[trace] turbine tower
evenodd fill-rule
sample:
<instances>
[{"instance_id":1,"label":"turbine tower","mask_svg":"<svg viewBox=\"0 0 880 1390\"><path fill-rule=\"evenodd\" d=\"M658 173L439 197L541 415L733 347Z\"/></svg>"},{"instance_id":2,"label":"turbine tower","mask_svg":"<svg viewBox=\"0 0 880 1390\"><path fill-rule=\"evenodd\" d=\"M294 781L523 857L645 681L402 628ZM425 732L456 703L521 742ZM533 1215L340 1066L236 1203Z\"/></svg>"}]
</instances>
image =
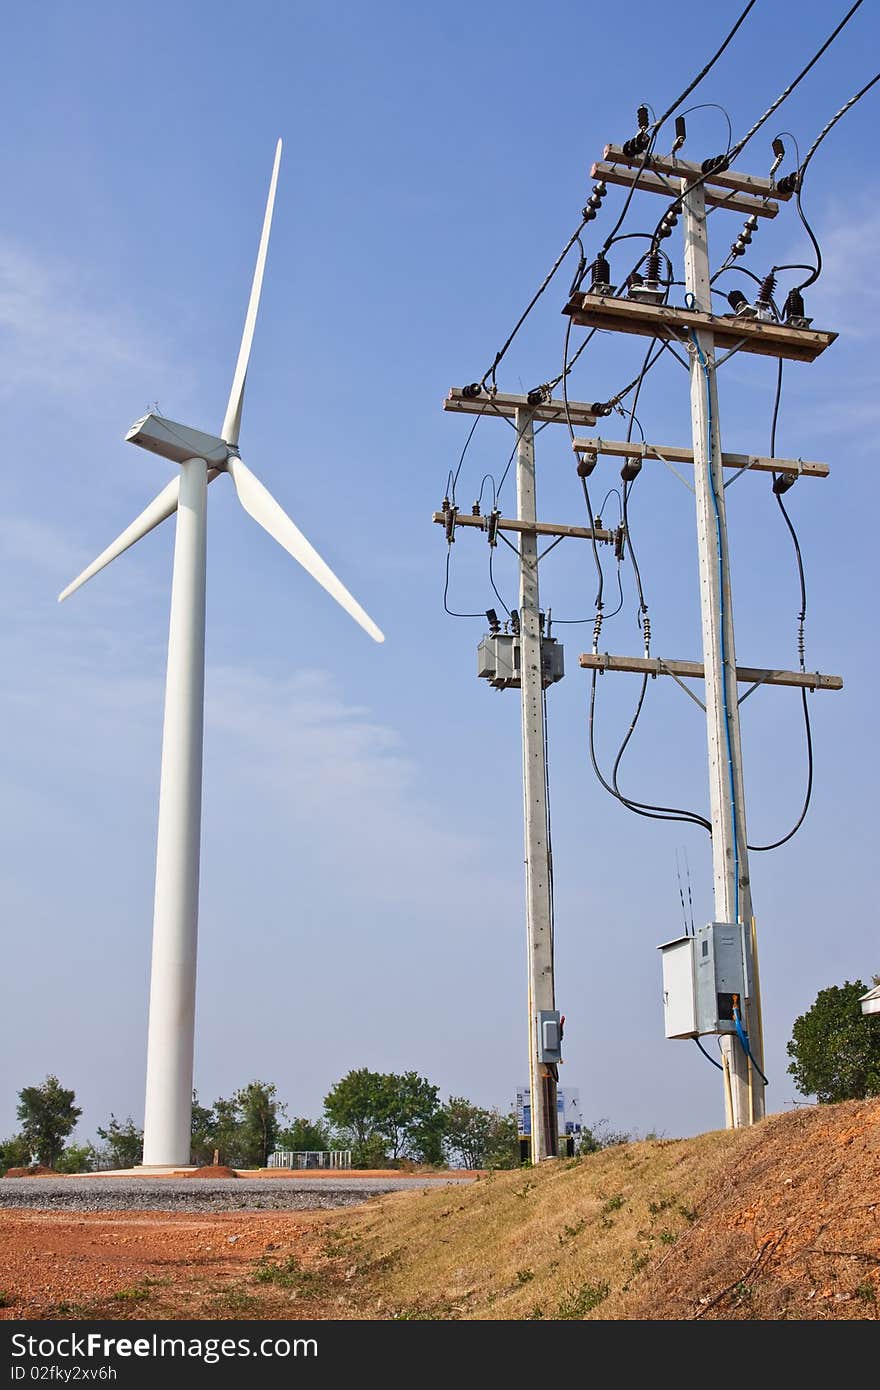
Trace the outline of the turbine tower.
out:
<instances>
[{"instance_id":1,"label":"turbine tower","mask_svg":"<svg viewBox=\"0 0 880 1390\"><path fill-rule=\"evenodd\" d=\"M383 634L253 473L242 463L238 446L244 390L265 265L282 145L278 140L251 292L228 404L219 437L150 413L132 425L125 439L179 464L179 473L127 529L59 595L59 603L172 514L177 512L172 584L158 826L144 1133L143 1167L177 1167L190 1163L203 743L207 485L222 473L229 473L242 507L379 643Z\"/></svg>"}]
</instances>

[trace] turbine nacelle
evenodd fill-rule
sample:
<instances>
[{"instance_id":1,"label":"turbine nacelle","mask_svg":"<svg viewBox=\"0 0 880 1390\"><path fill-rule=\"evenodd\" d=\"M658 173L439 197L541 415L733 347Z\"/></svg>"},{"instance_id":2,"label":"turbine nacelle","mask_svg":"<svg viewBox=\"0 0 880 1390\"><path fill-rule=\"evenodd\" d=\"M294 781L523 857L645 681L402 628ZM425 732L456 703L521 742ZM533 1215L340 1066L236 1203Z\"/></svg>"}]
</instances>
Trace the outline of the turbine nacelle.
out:
<instances>
[{"instance_id":1,"label":"turbine nacelle","mask_svg":"<svg viewBox=\"0 0 880 1390\"><path fill-rule=\"evenodd\" d=\"M151 412L135 422L125 436L126 440L176 463L181 464L194 457L203 459L214 469L224 469L230 454L230 447L219 437L183 425Z\"/></svg>"}]
</instances>

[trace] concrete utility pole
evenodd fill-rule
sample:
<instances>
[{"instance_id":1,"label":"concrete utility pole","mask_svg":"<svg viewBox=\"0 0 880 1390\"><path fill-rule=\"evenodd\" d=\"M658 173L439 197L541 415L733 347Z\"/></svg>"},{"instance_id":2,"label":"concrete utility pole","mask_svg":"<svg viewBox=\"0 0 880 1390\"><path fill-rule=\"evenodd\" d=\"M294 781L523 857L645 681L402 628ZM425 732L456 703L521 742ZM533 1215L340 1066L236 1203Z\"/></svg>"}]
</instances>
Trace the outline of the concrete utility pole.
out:
<instances>
[{"instance_id":1,"label":"concrete utility pole","mask_svg":"<svg viewBox=\"0 0 880 1390\"><path fill-rule=\"evenodd\" d=\"M597 671L628 671L674 678L707 714L715 923L740 925L743 951L732 954L730 966L709 955L709 938L702 940L700 962L695 959L696 942L692 942L689 972L669 981L685 1014L666 1019L668 1037L690 1038L715 1033L721 1045L728 1127L746 1126L764 1115L763 1051L755 933L750 884L738 705L760 686L799 686L813 690L842 688L842 679L813 673L736 666L723 468L771 472L781 491L802 476L826 477L825 463L722 453L716 383L716 349L723 348L725 357L742 350L773 358L812 362L838 335L812 329L801 308L787 307L782 323L762 294L753 306L742 296L733 314L715 314L711 303L705 204L749 214L744 232L763 218L773 219L792 190L767 179L730 169L724 160L700 164L673 156L648 156L629 141L626 146L608 145L591 176L668 199L674 178L681 192L687 297L685 307L669 304L659 273L659 238L651 243L652 271L617 294L607 285L608 265L589 290L573 289L564 312L579 326L639 335L688 348L693 448L576 437L572 445L590 471L601 454L623 459L631 478L647 459L656 458L676 472L674 461L694 464L702 626L703 662L612 655L595 651L580 655L580 666ZM657 232L668 235L677 217L676 203L671 204ZM705 705L683 677L705 679ZM698 975L703 960L714 973ZM750 687L740 696L739 682Z\"/></svg>"},{"instance_id":2,"label":"concrete utility pole","mask_svg":"<svg viewBox=\"0 0 880 1390\"><path fill-rule=\"evenodd\" d=\"M500 665L495 664L498 653L487 657L488 667L478 672L499 689L521 690L527 950L529 1076L531 1111L530 1156L533 1164L558 1154L557 1065L561 1058L561 1021L555 1009L552 883L549 841L543 690L563 676L562 650L549 636L543 637L539 602L538 545L541 537L611 544L615 534L601 527L562 525L537 521L535 474L534 423L595 427L594 408L581 402L552 398L546 388L534 391L527 397L474 386L451 389L444 403L445 411L506 419L517 431L517 517L505 518L499 513L459 515L454 499L445 498L443 510L433 514L433 522L444 527L448 545L454 541L458 527L484 531L491 547L502 532L518 536L520 568L518 630L485 638L480 650L496 641L504 646Z\"/></svg>"},{"instance_id":3,"label":"concrete utility pole","mask_svg":"<svg viewBox=\"0 0 880 1390\"><path fill-rule=\"evenodd\" d=\"M712 330L692 329L690 373L690 389L708 747L715 911L718 922L743 922L748 991L743 1019L757 1066L764 1068L760 1006L752 982L756 979L757 961L752 948L752 906L749 874L733 616L714 342ZM690 188L687 178L682 180L683 204L685 279L691 309L708 314L712 312L704 187ZM765 1114L763 1085L750 1085L750 1061L735 1035L720 1036L732 1128L747 1125Z\"/></svg>"},{"instance_id":4,"label":"concrete utility pole","mask_svg":"<svg viewBox=\"0 0 880 1390\"><path fill-rule=\"evenodd\" d=\"M538 575L538 537L534 529L520 531L520 572L519 601L524 824L526 880L526 911L530 1037L531 1155L533 1164L558 1154L557 1082L555 1065L542 1063L539 1012L555 1010L552 907L546 788L545 736L543 709L542 646ZM517 449L517 520L529 526L537 521L533 414L528 408L516 411Z\"/></svg>"}]
</instances>

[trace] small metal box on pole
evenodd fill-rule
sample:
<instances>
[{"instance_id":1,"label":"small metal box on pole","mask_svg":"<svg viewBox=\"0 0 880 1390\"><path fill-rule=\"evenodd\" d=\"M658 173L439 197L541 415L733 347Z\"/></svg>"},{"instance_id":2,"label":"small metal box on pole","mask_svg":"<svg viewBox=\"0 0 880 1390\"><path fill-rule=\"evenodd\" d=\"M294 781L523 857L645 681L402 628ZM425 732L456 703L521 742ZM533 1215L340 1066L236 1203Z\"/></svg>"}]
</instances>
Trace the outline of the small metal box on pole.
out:
<instances>
[{"instance_id":1,"label":"small metal box on pole","mask_svg":"<svg viewBox=\"0 0 880 1390\"><path fill-rule=\"evenodd\" d=\"M662 958L665 1037L670 1038L690 1038L706 1034L736 1033L734 1006L742 1019L749 994L746 945L743 926L736 923L712 922L699 929L695 936L683 936L660 946Z\"/></svg>"}]
</instances>

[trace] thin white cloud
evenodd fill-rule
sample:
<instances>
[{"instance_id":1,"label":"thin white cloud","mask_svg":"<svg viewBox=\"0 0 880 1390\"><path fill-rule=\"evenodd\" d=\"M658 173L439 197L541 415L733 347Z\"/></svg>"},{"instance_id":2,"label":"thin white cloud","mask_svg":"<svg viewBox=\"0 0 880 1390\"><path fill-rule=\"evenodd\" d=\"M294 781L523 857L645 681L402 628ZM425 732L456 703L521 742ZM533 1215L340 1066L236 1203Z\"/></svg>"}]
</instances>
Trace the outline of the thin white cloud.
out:
<instances>
[{"instance_id":1,"label":"thin white cloud","mask_svg":"<svg viewBox=\"0 0 880 1390\"><path fill-rule=\"evenodd\" d=\"M346 696L337 676L308 667L279 677L232 665L213 666L206 672L206 814L225 842L242 829L257 829L298 847L296 852L338 874L338 888L347 901L353 892L370 901L406 907L442 875L456 883L456 894L476 900L488 890L506 900L509 891L484 868L493 859L485 835L470 835L475 820L463 812L458 827L444 822L414 754L407 753L395 728ZM132 585L107 587L87 606L55 605L51 574L75 572L79 558L56 527L15 515L0 523L0 584L0 607L7 675L0 689L0 724L17 729L18 766L52 767L59 778L80 778L88 768L88 784L98 804L122 778L152 800L157 782L164 678L164 620L148 640L133 645L126 627ZM37 577L40 596L14 598L11 576ZM19 806L18 772L3 778L7 808ZM271 855L278 852L277 838L263 866L270 882L275 877Z\"/></svg>"},{"instance_id":2,"label":"thin white cloud","mask_svg":"<svg viewBox=\"0 0 880 1390\"><path fill-rule=\"evenodd\" d=\"M97 389L118 375L146 365L144 353L126 317L127 305L95 302L75 283L73 269L60 263L46 264L24 249L0 241L0 397L9 397L30 384L63 396Z\"/></svg>"}]
</instances>

